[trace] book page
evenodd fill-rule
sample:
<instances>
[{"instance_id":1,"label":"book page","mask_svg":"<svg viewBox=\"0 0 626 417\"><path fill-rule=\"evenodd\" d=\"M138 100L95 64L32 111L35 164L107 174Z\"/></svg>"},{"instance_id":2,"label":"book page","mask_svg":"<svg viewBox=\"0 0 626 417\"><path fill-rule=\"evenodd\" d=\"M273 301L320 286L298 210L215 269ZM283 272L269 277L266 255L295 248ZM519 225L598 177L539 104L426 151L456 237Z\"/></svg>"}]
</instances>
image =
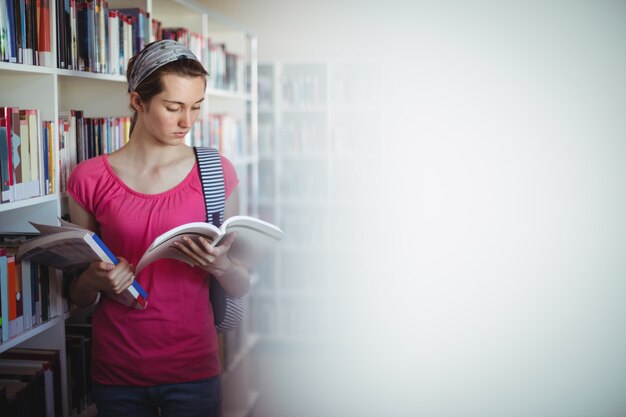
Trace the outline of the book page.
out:
<instances>
[{"instance_id":1,"label":"book page","mask_svg":"<svg viewBox=\"0 0 626 417\"><path fill-rule=\"evenodd\" d=\"M175 227L157 237L150 246L148 250L152 250L162 244L171 244L175 240L181 238L185 235L194 236L198 237L202 236L210 241L214 240L216 236L220 235L222 232L212 224L200 222L192 222Z\"/></svg>"},{"instance_id":2,"label":"book page","mask_svg":"<svg viewBox=\"0 0 626 417\"><path fill-rule=\"evenodd\" d=\"M284 236L284 232L281 229L274 225L259 219L247 216L234 216L227 219L222 226L226 234L237 232L237 240L240 245L249 246L258 249L266 249L272 246Z\"/></svg>"},{"instance_id":3,"label":"book page","mask_svg":"<svg viewBox=\"0 0 626 417\"><path fill-rule=\"evenodd\" d=\"M71 235L64 238L56 239L45 242L42 238L37 239L37 243L30 246L28 242L21 246L17 255L22 259L53 267L71 274L81 271L87 267L89 263L99 258L85 241L82 236Z\"/></svg>"},{"instance_id":4,"label":"book page","mask_svg":"<svg viewBox=\"0 0 626 417\"><path fill-rule=\"evenodd\" d=\"M212 224L195 222L179 226L163 234L155 239L138 263L135 269L135 274L139 274L142 269L151 263L159 259L176 259L192 265L192 263L187 256L181 253L172 247L174 241L180 240L185 236L189 237L197 241L200 236L212 243L221 232Z\"/></svg>"},{"instance_id":5,"label":"book page","mask_svg":"<svg viewBox=\"0 0 626 417\"><path fill-rule=\"evenodd\" d=\"M64 232L70 230L76 230L88 232L88 230L79 226L59 218L61 226L33 223L35 222L28 222L43 235L47 235L55 233Z\"/></svg>"}]
</instances>

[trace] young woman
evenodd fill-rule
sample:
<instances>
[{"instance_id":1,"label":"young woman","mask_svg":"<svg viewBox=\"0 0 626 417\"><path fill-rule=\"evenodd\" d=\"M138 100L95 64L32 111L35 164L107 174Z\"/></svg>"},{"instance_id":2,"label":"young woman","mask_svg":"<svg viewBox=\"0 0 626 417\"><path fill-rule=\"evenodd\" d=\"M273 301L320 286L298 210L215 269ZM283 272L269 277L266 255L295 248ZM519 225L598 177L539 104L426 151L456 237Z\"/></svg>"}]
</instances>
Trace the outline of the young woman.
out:
<instances>
[{"instance_id":1,"label":"young woman","mask_svg":"<svg viewBox=\"0 0 626 417\"><path fill-rule=\"evenodd\" d=\"M127 75L130 104L134 114L129 143L116 152L91 159L78 165L68 181L69 206L72 222L96 231L120 261L117 266L103 262L95 262L70 285L70 295L73 303L84 306L94 303L102 292L120 293L136 278L150 295L146 310L134 310L101 296L93 314L92 371L94 395L99 417L120 416L153 416L160 410L160 416L218 416L221 396L218 344L209 298L209 276L215 277L230 295L239 296L247 292L250 284L247 268L227 255L235 236L230 236L222 246L214 249L204 241L178 241L176 247L194 262L193 267L177 260L160 260L143 269L139 277L133 276L133 267L150 244L157 236L177 225L206 219L204 199L193 149L184 144L184 138L198 117L206 86L206 71L193 53L175 41L163 40L148 45L129 62ZM231 163L222 156L226 201L224 218L237 214L237 176Z\"/></svg>"}]
</instances>

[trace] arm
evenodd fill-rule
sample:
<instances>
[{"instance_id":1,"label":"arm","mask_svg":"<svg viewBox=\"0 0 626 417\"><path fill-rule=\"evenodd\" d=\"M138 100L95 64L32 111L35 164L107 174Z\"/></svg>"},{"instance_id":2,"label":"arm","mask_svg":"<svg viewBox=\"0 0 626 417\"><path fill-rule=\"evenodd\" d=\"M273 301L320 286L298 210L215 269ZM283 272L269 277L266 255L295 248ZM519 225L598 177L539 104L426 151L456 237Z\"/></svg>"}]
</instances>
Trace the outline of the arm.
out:
<instances>
[{"instance_id":1,"label":"arm","mask_svg":"<svg viewBox=\"0 0 626 417\"><path fill-rule=\"evenodd\" d=\"M234 297L239 297L244 295L250 290L250 279L248 270L245 265L236 259L227 255L236 237L234 234L225 239L223 244L218 247L211 246L209 242L201 238L196 242L188 238L183 238L183 242L174 242L175 247L194 261L195 265L203 269L215 277L227 293ZM225 204L224 218L228 218L238 214L239 203L238 190L236 187L229 197Z\"/></svg>"},{"instance_id":2,"label":"arm","mask_svg":"<svg viewBox=\"0 0 626 417\"><path fill-rule=\"evenodd\" d=\"M86 306L95 302L100 291L107 291L119 294L129 286L134 278L132 273L132 269L128 263L122 258L117 266L106 262L96 261L92 262L89 267L79 276L73 279L70 285L70 298L77 306ZM69 198L69 205L70 217L73 223L86 228L94 232L98 232L98 224L93 215L84 209L70 196Z\"/></svg>"}]
</instances>

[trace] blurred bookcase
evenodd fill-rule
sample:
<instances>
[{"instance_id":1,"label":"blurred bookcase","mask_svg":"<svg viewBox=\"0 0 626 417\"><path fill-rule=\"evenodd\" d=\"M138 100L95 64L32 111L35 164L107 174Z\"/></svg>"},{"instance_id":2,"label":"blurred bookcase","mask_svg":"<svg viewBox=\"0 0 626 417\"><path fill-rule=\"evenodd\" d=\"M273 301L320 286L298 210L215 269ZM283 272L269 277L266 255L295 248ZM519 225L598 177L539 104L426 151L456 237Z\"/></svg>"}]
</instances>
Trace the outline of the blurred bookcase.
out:
<instances>
[{"instance_id":1,"label":"blurred bookcase","mask_svg":"<svg viewBox=\"0 0 626 417\"><path fill-rule=\"evenodd\" d=\"M384 119L382 106L383 70L382 65L365 62L298 62L277 61L260 63L258 68L259 116L259 212L261 217L280 225L286 233L283 243L271 259L267 259L252 301L253 325L264 341L281 344L315 344L333 339L333 331L342 331L332 324L341 313L337 308L346 298L358 293L367 276L377 273L375 265L369 261L381 235L382 219L373 217L384 206L376 194L380 189L383 176L378 169L380 158L385 157L382 141Z\"/></svg>"}]
</instances>

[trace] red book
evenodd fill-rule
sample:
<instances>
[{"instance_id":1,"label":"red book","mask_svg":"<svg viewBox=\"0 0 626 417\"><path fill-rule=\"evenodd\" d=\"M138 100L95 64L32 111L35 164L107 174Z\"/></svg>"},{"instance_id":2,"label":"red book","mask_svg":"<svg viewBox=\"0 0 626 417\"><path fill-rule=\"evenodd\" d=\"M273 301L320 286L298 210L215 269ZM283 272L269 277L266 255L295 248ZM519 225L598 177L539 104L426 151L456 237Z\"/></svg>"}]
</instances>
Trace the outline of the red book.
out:
<instances>
[{"instance_id":1,"label":"red book","mask_svg":"<svg viewBox=\"0 0 626 417\"><path fill-rule=\"evenodd\" d=\"M39 61L39 65L46 66L50 66L52 65L50 25L50 11L49 0L38 0L37 4L39 21L38 22L38 33L39 37L38 41Z\"/></svg>"}]
</instances>

